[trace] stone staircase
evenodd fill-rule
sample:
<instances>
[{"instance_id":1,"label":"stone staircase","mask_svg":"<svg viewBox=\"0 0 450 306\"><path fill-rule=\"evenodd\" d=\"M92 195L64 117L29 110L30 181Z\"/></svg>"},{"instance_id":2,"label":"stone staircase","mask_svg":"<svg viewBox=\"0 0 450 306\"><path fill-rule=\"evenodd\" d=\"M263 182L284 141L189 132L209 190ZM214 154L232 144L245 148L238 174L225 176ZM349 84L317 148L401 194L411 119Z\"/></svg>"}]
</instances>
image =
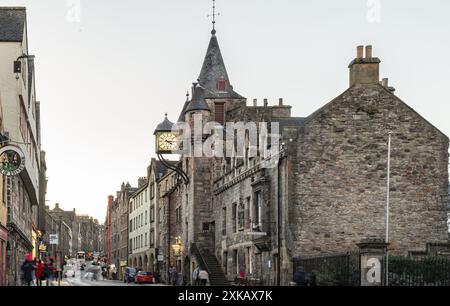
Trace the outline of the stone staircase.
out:
<instances>
[{"instance_id":1,"label":"stone staircase","mask_svg":"<svg viewBox=\"0 0 450 306\"><path fill-rule=\"evenodd\" d=\"M221 266L216 257L209 249L203 248L198 248L196 244L192 244L191 249L193 253L199 262L201 267L206 269L208 271L210 284L212 286L229 286L230 284L226 278Z\"/></svg>"}]
</instances>

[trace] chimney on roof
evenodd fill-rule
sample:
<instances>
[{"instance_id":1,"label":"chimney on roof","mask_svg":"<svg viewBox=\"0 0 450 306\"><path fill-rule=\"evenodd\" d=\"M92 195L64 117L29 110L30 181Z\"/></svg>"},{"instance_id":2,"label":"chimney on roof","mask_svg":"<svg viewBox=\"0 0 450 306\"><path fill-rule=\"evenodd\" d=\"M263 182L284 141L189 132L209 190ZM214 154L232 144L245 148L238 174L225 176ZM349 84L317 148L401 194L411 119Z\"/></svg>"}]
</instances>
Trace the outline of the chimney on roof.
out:
<instances>
[{"instance_id":1,"label":"chimney on roof","mask_svg":"<svg viewBox=\"0 0 450 306\"><path fill-rule=\"evenodd\" d=\"M268 100L266 97L264 100L264 107L268 107Z\"/></svg>"},{"instance_id":2,"label":"chimney on roof","mask_svg":"<svg viewBox=\"0 0 450 306\"><path fill-rule=\"evenodd\" d=\"M365 57L363 53L364 47L358 45L356 58L351 62L349 66L350 72L350 87L359 84L379 84L379 66L381 62L380 58L373 57L373 49L370 45L365 47Z\"/></svg>"},{"instance_id":3,"label":"chimney on roof","mask_svg":"<svg viewBox=\"0 0 450 306\"><path fill-rule=\"evenodd\" d=\"M257 98L253 99L253 106L256 107L257 107L257 99L255 99Z\"/></svg>"},{"instance_id":4,"label":"chimney on roof","mask_svg":"<svg viewBox=\"0 0 450 306\"><path fill-rule=\"evenodd\" d=\"M283 98L279 98L279 105L280 107L284 105L283 100Z\"/></svg>"},{"instance_id":5,"label":"chimney on roof","mask_svg":"<svg viewBox=\"0 0 450 306\"><path fill-rule=\"evenodd\" d=\"M393 93L397 89L393 88L395 87L389 86L389 79L387 78L383 78L381 82L379 83L389 91Z\"/></svg>"},{"instance_id":6,"label":"chimney on roof","mask_svg":"<svg viewBox=\"0 0 450 306\"><path fill-rule=\"evenodd\" d=\"M59 209L59 203L55 203L55 209Z\"/></svg>"}]
</instances>

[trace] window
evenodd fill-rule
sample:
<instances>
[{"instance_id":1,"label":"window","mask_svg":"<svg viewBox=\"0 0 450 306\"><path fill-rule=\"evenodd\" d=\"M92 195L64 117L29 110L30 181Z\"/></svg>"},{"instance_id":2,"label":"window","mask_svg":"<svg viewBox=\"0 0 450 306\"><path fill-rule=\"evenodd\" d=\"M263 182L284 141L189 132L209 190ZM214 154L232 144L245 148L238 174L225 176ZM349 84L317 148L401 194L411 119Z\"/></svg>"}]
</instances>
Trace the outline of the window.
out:
<instances>
[{"instance_id":1,"label":"window","mask_svg":"<svg viewBox=\"0 0 450 306\"><path fill-rule=\"evenodd\" d=\"M130 226L129 224L130 230L131 233L133 231L132 226L132 220L130 220Z\"/></svg>"},{"instance_id":2,"label":"window","mask_svg":"<svg viewBox=\"0 0 450 306\"><path fill-rule=\"evenodd\" d=\"M141 228L143 225L143 215L141 212Z\"/></svg>"},{"instance_id":3,"label":"window","mask_svg":"<svg viewBox=\"0 0 450 306\"><path fill-rule=\"evenodd\" d=\"M145 224L149 223L148 222L148 218L147 209L145 212Z\"/></svg>"},{"instance_id":4,"label":"window","mask_svg":"<svg viewBox=\"0 0 450 306\"><path fill-rule=\"evenodd\" d=\"M150 234L150 246L153 247L154 245L154 239L155 241L154 233L154 229L151 229Z\"/></svg>"},{"instance_id":5,"label":"window","mask_svg":"<svg viewBox=\"0 0 450 306\"><path fill-rule=\"evenodd\" d=\"M254 218L253 219L253 228L257 228L261 230L262 224L262 200L261 191L259 191L255 193L255 199L253 213Z\"/></svg>"},{"instance_id":6,"label":"window","mask_svg":"<svg viewBox=\"0 0 450 306\"><path fill-rule=\"evenodd\" d=\"M227 230L227 218L226 216L227 210L225 206L222 211L222 235L225 236L226 236Z\"/></svg>"},{"instance_id":7,"label":"window","mask_svg":"<svg viewBox=\"0 0 450 306\"><path fill-rule=\"evenodd\" d=\"M243 203L242 202L239 204L238 213L238 228L241 232L244 228L245 218L245 208Z\"/></svg>"},{"instance_id":8,"label":"window","mask_svg":"<svg viewBox=\"0 0 450 306\"><path fill-rule=\"evenodd\" d=\"M180 207L179 206L176 210L176 223L178 224L182 223L182 208Z\"/></svg>"},{"instance_id":9,"label":"window","mask_svg":"<svg viewBox=\"0 0 450 306\"><path fill-rule=\"evenodd\" d=\"M133 250L132 239L130 239L129 242L129 249L132 250Z\"/></svg>"},{"instance_id":10,"label":"window","mask_svg":"<svg viewBox=\"0 0 450 306\"><path fill-rule=\"evenodd\" d=\"M145 246L149 245L148 244L148 235L149 234L145 233Z\"/></svg>"},{"instance_id":11,"label":"window","mask_svg":"<svg viewBox=\"0 0 450 306\"><path fill-rule=\"evenodd\" d=\"M233 233L236 233L237 231L237 203L233 203L232 206L232 213L233 229Z\"/></svg>"},{"instance_id":12,"label":"window","mask_svg":"<svg viewBox=\"0 0 450 306\"><path fill-rule=\"evenodd\" d=\"M153 182L150 184L150 199L153 200L155 196L154 189L155 186Z\"/></svg>"},{"instance_id":13,"label":"window","mask_svg":"<svg viewBox=\"0 0 450 306\"><path fill-rule=\"evenodd\" d=\"M224 103L215 103L215 121L223 125L225 122L225 108Z\"/></svg>"},{"instance_id":14,"label":"window","mask_svg":"<svg viewBox=\"0 0 450 306\"><path fill-rule=\"evenodd\" d=\"M150 222L154 222L155 220L155 214L154 207L153 205L150 209Z\"/></svg>"},{"instance_id":15,"label":"window","mask_svg":"<svg viewBox=\"0 0 450 306\"><path fill-rule=\"evenodd\" d=\"M237 249L233 251L233 261L234 267L236 274L239 274L239 268L238 255L238 251Z\"/></svg>"},{"instance_id":16,"label":"window","mask_svg":"<svg viewBox=\"0 0 450 306\"><path fill-rule=\"evenodd\" d=\"M251 247L248 247L247 250L248 265L246 266L248 266L247 270L247 274L252 274L252 260L251 251Z\"/></svg>"},{"instance_id":17,"label":"window","mask_svg":"<svg viewBox=\"0 0 450 306\"><path fill-rule=\"evenodd\" d=\"M219 80L218 83L218 87L217 85L218 91L226 91L227 87L227 81L222 79L223 80Z\"/></svg>"}]
</instances>

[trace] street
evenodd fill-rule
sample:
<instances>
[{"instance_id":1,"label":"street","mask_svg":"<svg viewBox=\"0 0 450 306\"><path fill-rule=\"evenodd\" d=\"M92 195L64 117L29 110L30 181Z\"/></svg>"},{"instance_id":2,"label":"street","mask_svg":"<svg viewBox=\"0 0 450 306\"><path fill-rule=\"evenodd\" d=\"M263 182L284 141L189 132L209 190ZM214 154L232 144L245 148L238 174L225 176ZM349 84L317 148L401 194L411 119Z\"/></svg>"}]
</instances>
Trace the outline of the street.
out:
<instances>
[{"instance_id":1,"label":"street","mask_svg":"<svg viewBox=\"0 0 450 306\"><path fill-rule=\"evenodd\" d=\"M87 272L94 266L90 263L87 263L85 271L81 271L77 265L75 265L75 277L70 276L64 279L61 283L62 286L165 286L162 284L146 284L124 283L123 281L113 280L103 280L101 275L98 276L98 280L92 280L91 273Z\"/></svg>"}]
</instances>

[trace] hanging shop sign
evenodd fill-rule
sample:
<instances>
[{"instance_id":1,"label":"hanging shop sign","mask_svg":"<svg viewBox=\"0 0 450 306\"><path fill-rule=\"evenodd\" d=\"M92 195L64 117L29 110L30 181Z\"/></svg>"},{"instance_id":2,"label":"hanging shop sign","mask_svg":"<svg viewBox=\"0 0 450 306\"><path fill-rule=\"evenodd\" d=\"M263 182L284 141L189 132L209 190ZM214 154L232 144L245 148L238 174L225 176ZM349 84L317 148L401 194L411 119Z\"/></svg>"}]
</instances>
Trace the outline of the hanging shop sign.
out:
<instances>
[{"instance_id":1,"label":"hanging shop sign","mask_svg":"<svg viewBox=\"0 0 450 306\"><path fill-rule=\"evenodd\" d=\"M7 176L16 176L20 174L24 170L25 166L25 156L22 150L15 146L8 145L4 147L0 148L0 173Z\"/></svg>"}]
</instances>

